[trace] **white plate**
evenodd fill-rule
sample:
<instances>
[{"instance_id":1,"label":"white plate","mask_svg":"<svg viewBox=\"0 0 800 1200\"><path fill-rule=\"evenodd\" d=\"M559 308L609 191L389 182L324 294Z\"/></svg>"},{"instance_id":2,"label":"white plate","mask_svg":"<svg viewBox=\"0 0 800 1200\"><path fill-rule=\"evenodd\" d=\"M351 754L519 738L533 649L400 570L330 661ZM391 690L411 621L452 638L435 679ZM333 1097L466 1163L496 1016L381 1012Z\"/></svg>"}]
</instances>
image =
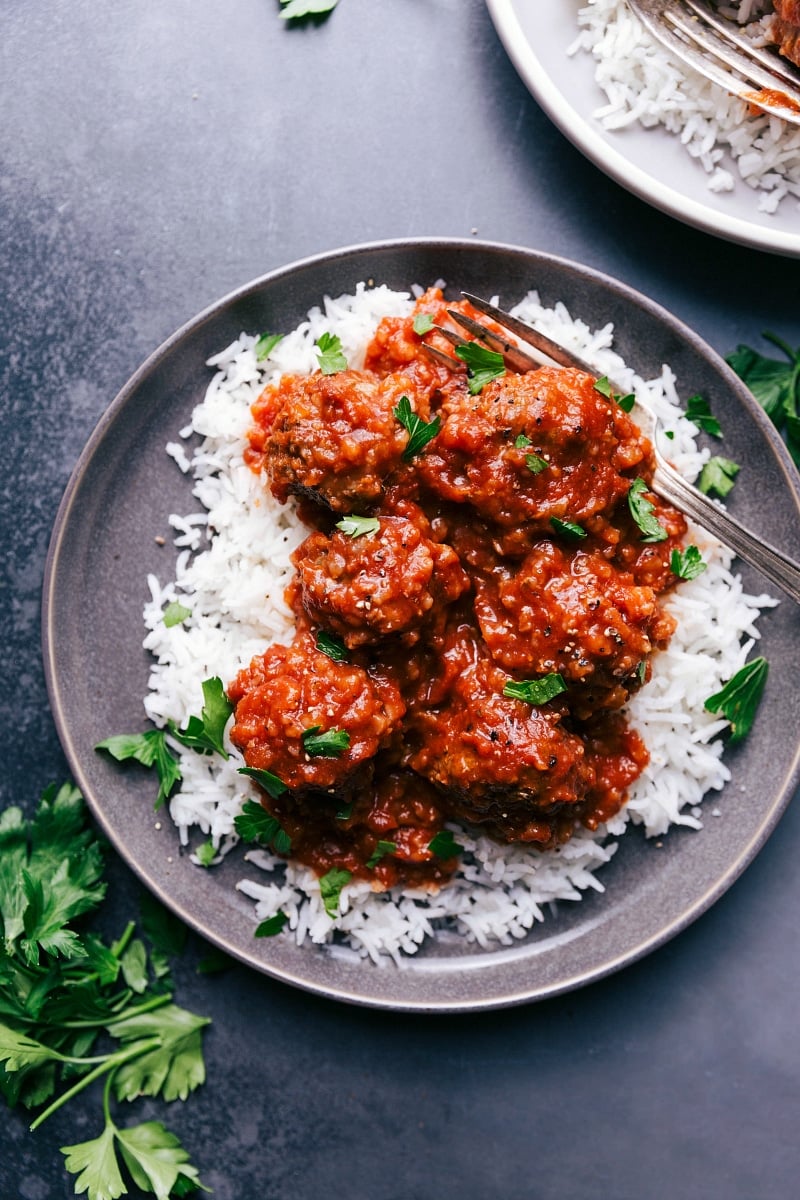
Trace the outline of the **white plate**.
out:
<instances>
[{"instance_id":1,"label":"white plate","mask_svg":"<svg viewBox=\"0 0 800 1200\"><path fill-rule=\"evenodd\" d=\"M714 194L707 187L709 176L686 152L676 137L660 127L649 130L636 126L615 133L605 130L592 114L607 101L594 79L594 60L583 51L569 57L566 52L578 35L577 13L585 0L486 0L488 10L503 44L529 90L550 118L584 155L620 185L671 216L704 231L747 246L789 256L800 256L800 209L795 198L787 197L774 215L757 211L760 193L738 180L734 192Z\"/></svg>"}]
</instances>

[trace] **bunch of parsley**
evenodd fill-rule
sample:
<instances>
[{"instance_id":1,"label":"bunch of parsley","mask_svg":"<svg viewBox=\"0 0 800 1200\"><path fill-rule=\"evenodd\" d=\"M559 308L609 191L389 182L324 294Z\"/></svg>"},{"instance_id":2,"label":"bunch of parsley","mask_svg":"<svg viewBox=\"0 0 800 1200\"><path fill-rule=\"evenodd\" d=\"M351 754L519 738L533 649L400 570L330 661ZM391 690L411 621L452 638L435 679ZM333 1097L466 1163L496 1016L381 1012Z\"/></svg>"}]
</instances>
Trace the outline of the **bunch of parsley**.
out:
<instances>
[{"instance_id":1,"label":"bunch of parsley","mask_svg":"<svg viewBox=\"0 0 800 1200\"><path fill-rule=\"evenodd\" d=\"M761 354L751 347L740 344L734 352L726 356L726 361L749 388L779 431L785 435L788 448L796 465L800 466L800 347L794 349L774 333L764 332L763 337L783 353L785 359L775 359Z\"/></svg>"},{"instance_id":2,"label":"bunch of parsley","mask_svg":"<svg viewBox=\"0 0 800 1200\"><path fill-rule=\"evenodd\" d=\"M184 1100L205 1078L201 1033L209 1021L173 1004L164 938L148 952L130 922L117 941L107 945L96 933L71 927L75 920L98 907L106 892L100 844L87 824L85 802L76 787L66 785L46 790L31 821L17 807L8 807L0 816L0 1090L9 1104L40 1110L30 1128L34 1129L74 1096L101 1078L103 1128L95 1139L61 1148L67 1170L76 1175L75 1192L86 1192L89 1200L114 1200L127 1192L123 1168L136 1186L161 1200L189 1195L203 1186L180 1141L157 1120L120 1128L112 1117L111 1103L143 1096Z\"/></svg>"}]
</instances>

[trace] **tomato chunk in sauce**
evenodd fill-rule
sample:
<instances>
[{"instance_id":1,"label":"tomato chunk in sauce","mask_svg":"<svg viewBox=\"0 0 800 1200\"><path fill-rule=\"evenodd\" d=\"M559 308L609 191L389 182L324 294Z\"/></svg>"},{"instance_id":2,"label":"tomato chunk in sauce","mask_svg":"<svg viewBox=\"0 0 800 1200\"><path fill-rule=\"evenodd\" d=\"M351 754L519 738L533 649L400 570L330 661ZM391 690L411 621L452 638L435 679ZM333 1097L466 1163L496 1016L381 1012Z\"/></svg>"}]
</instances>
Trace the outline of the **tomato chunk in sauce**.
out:
<instances>
[{"instance_id":1,"label":"tomato chunk in sauce","mask_svg":"<svg viewBox=\"0 0 800 1200\"><path fill-rule=\"evenodd\" d=\"M434 887L446 882L459 862L442 830L452 820L477 828L500 842L521 842L546 851L566 842L579 826L595 829L619 810L649 758L641 737L628 724L623 705L648 676L650 657L666 645L675 627L660 600L676 583L669 560L687 532L683 515L646 490L653 471L652 447L631 418L585 372L550 367L496 378L475 391L460 360L431 361L413 324L420 312L447 324L445 297L431 288L408 317L383 319L368 347L362 369L281 378L254 405L248 460L281 503L295 498L310 534L292 555L295 574L286 594L297 624L292 644L270 646L232 681L227 692L236 709L232 737L250 767L271 773L284 787L264 789L263 802L292 840L291 855L321 874L338 866L382 889L398 883ZM646 539L629 508L628 493L639 478L664 536ZM409 430L398 414L409 409L433 434L409 454ZM537 683L556 680L549 699L536 696ZM476 317L465 300L456 307Z\"/></svg>"}]
</instances>

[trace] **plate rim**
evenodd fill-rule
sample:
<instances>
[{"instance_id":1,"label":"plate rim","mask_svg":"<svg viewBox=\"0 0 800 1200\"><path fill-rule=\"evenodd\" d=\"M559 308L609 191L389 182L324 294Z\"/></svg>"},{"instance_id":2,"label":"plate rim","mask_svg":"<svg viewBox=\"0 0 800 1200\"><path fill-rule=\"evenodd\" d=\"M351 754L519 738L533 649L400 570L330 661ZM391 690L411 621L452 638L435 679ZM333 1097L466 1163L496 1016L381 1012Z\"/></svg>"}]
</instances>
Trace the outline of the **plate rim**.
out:
<instances>
[{"instance_id":1,"label":"plate rim","mask_svg":"<svg viewBox=\"0 0 800 1200\"><path fill-rule=\"evenodd\" d=\"M754 249L767 251L787 257L800 257L800 233L795 234L788 230L771 230L736 216L720 212L673 188L668 181L659 180L605 140L586 118L576 110L539 59L525 32L514 8L514 0L485 0L494 27L510 59L534 98L559 130L584 156L625 190L673 218L711 235Z\"/></svg>"},{"instance_id":2,"label":"plate rim","mask_svg":"<svg viewBox=\"0 0 800 1200\"><path fill-rule=\"evenodd\" d=\"M42 590L42 652L48 697L57 732L72 772L93 817L124 862L159 899L197 933L239 961L269 977L323 997L377 1009L414 1012L465 1012L496 1009L549 999L595 982L646 956L689 926L724 894L763 848L788 806L800 779L800 740L769 809L748 843L692 904L662 928L600 964L591 966L555 983L472 999L408 1000L400 1001L349 992L325 982L309 981L283 969L277 970L235 946L187 909L180 898L171 895L136 862L97 801L72 738L57 680L53 618L59 557L78 488L110 426L137 388L186 336L198 330L220 312L266 286L309 266L318 267L357 255L385 251L411 251L420 247L442 247L448 251L473 250L528 256L560 265L612 288L663 321L704 354L727 379L752 418L760 424L781 466L795 508L800 511L799 478L785 447L766 415L723 359L708 343L667 309L629 285L596 269L563 257L528 247L478 239L424 237L392 239L355 244L310 255L265 273L232 290L181 325L149 355L122 386L99 419L76 462L56 513L48 546Z\"/></svg>"}]
</instances>

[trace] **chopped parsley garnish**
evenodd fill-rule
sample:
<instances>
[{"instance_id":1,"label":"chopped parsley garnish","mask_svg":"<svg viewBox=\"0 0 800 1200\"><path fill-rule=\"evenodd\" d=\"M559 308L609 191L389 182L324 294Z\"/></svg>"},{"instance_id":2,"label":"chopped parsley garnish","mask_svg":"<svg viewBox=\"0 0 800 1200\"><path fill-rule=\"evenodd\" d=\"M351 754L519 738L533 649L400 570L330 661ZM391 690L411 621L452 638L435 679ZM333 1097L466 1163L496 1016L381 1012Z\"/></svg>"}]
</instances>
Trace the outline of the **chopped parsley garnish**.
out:
<instances>
[{"instance_id":1,"label":"chopped parsley garnish","mask_svg":"<svg viewBox=\"0 0 800 1200\"><path fill-rule=\"evenodd\" d=\"M601 376L594 384L594 389L607 398L612 399L621 409L627 413L631 412L636 402L635 395L631 393L623 395L613 392L609 381L606 376Z\"/></svg>"},{"instance_id":2,"label":"chopped parsley garnish","mask_svg":"<svg viewBox=\"0 0 800 1200\"><path fill-rule=\"evenodd\" d=\"M380 862L383 857L395 853L397 849L397 844L392 841L379 840L374 851L366 863L367 868L372 869Z\"/></svg>"},{"instance_id":3,"label":"chopped parsley garnish","mask_svg":"<svg viewBox=\"0 0 800 1200\"><path fill-rule=\"evenodd\" d=\"M238 773L249 777L256 781L273 799L277 799L289 790L287 786L279 777L269 770L245 766L238 769Z\"/></svg>"},{"instance_id":4,"label":"chopped parsley garnish","mask_svg":"<svg viewBox=\"0 0 800 1200\"><path fill-rule=\"evenodd\" d=\"M283 339L283 334L272 334L264 333L258 339L255 344L255 348L256 360L260 362L268 358L272 351Z\"/></svg>"},{"instance_id":5,"label":"chopped parsley garnish","mask_svg":"<svg viewBox=\"0 0 800 1200\"><path fill-rule=\"evenodd\" d=\"M347 650L341 638L324 630L319 630L317 634L316 643L316 649L328 657L333 661L342 662L347 660Z\"/></svg>"},{"instance_id":6,"label":"chopped parsley garnish","mask_svg":"<svg viewBox=\"0 0 800 1200\"><path fill-rule=\"evenodd\" d=\"M283 911L279 911L259 924L254 932L254 936L258 938L271 937L275 936L281 932L285 926L288 920L287 914Z\"/></svg>"},{"instance_id":7,"label":"chopped parsley garnish","mask_svg":"<svg viewBox=\"0 0 800 1200\"><path fill-rule=\"evenodd\" d=\"M104 1078L99 1136L62 1148L67 1171L75 1175L74 1190L96 1200L124 1195L132 1183L160 1197L186 1195L203 1185L179 1140L156 1119L123 1128L111 1116L112 1098L118 1103L144 1096L171 1101L185 1098L206 1079L201 1038L209 1020L175 1005L163 954L150 952L130 921L117 941L108 944L93 930L70 928L74 919L96 909L105 895L101 847L88 825L83 798L69 785L45 791L31 821L17 807L8 807L0 816L0 923L2 930L0 985L0 1091L9 1104L41 1109L30 1126L36 1128L98 1078Z\"/></svg>"},{"instance_id":8,"label":"chopped parsley garnish","mask_svg":"<svg viewBox=\"0 0 800 1200\"><path fill-rule=\"evenodd\" d=\"M301 19L311 16L318 16L330 13L336 6L339 0L279 0L283 7L280 15L282 19L289 20Z\"/></svg>"},{"instance_id":9,"label":"chopped parsley garnish","mask_svg":"<svg viewBox=\"0 0 800 1200\"><path fill-rule=\"evenodd\" d=\"M443 829L437 832L428 844L428 850L440 859L445 860L452 858L463 852L463 846L455 841L453 832L449 829Z\"/></svg>"},{"instance_id":10,"label":"chopped parsley garnish","mask_svg":"<svg viewBox=\"0 0 800 1200\"><path fill-rule=\"evenodd\" d=\"M335 919L339 914L339 909L341 892L352 877L351 872L343 868L333 868L320 878L320 892L324 908L329 917Z\"/></svg>"},{"instance_id":11,"label":"chopped parsley garnish","mask_svg":"<svg viewBox=\"0 0 800 1200\"><path fill-rule=\"evenodd\" d=\"M549 466L547 460L533 453L529 453L525 457L526 468L534 474L538 474Z\"/></svg>"},{"instance_id":12,"label":"chopped parsley garnish","mask_svg":"<svg viewBox=\"0 0 800 1200\"><path fill-rule=\"evenodd\" d=\"M165 627L170 628L183 623L191 614L191 610L176 601L172 601L166 607L163 612L162 620Z\"/></svg>"},{"instance_id":13,"label":"chopped parsley garnish","mask_svg":"<svg viewBox=\"0 0 800 1200\"><path fill-rule=\"evenodd\" d=\"M413 319L413 330L419 336L423 336L429 332L434 328L434 320L430 313L417 313Z\"/></svg>"},{"instance_id":14,"label":"chopped parsley garnish","mask_svg":"<svg viewBox=\"0 0 800 1200\"><path fill-rule=\"evenodd\" d=\"M745 383L778 430L785 434L788 447L796 465L800 466L800 417L797 412L800 401L800 347L795 351L777 335L765 331L762 336L778 348L786 357L786 361L769 358L744 345L739 345L736 351L726 357L726 361Z\"/></svg>"},{"instance_id":15,"label":"chopped parsley garnish","mask_svg":"<svg viewBox=\"0 0 800 1200\"><path fill-rule=\"evenodd\" d=\"M704 708L710 712L721 713L731 723L731 743L739 742L750 732L764 689L768 672L768 661L763 657L757 657L744 665L724 686L721 690L707 699Z\"/></svg>"},{"instance_id":16,"label":"chopped parsley garnish","mask_svg":"<svg viewBox=\"0 0 800 1200\"><path fill-rule=\"evenodd\" d=\"M244 841L272 845L278 854L288 854L291 848L291 839L278 820L260 804L248 799L242 806L242 810L234 819L234 826L237 833Z\"/></svg>"},{"instance_id":17,"label":"chopped parsley garnish","mask_svg":"<svg viewBox=\"0 0 800 1200\"><path fill-rule=\"evenodd\" d=\"M707 564L696 546L690 545L683 550L673 549L670 558L670 569L676 577L686 580L696 579L707 568Z\"/></svg>"},{"instance_id":18,"label":"chopped parsley garnish","mask_svg":"<svg viewBox=\"0 0 800 1200\"><path fill-rule=\"evenodd\" d=\"M336 523L336 528L340 530L346 535L354 538L365 535L377 533L380 528L380 520L376 517L364 517L353 515L349 515Z\"/></svg>"},{"instance_id":19,"label":"chopped parsley garnish","mask_svg":"<svg viewBox=\"0 0 800 1200\"><path fill-rule=\"evenodd\" d=\"M229 718L233 712L233 706L228 699L220 677L213 677L202 682L204 702L200 717L190 716L185 729L179 729L172 720L168 722L170 733L185 746L203 753L219 753L223 758L228 759L228 753L223 744L224 731Z\"/></svg>"},{"instance_id":20,"label":"chopped parsley garnish","mask_svg":"<svg viewBox=\"0 0 800 1200\"><path fill-rule=\"evenodd\" d=\"M354 802L351 802L338 809L334 816L338 820L346 821L350 819L354 806Z\"/></svg>"},{"instance_id":21,"label":"chopped parsley garnish","mask_svg":"<svg viewBox=\"0 0 800 1200\"><path fill-rule=\"evenodd\" d=\"M316 725L303 731L301 738L304 749L309 756L314 757L338 758L350 747L350 737L346 730L332 729L325 732L320 732L322 726Z\"/></svg>"},{"instance_id":22,"label":"chopped parsley garnish","mask_svg":"<svg viewBox=\"0 0 800 1200\"><path fill-rule=\"evenodd\" d=\"M729 493L734 485L736 477L740 470L740 465L729 459L719 456L713 456L703 466L697 485L698 489L706 495L716 495L723 500Z\"/></svg>"},{"instance_id":23,"label":"chopped parsley garnish","mask_svg":"<svg viewBox=\"0 0 800 1200\"><path fill-rule=\"evenodd\" d=\"M555 531L571 539L581 539L587 536L586 531L577 523L554 517L550 519L550 524Z\"/></svg>"},{"instance_id":24,"label":"chopped parsley garnish","mask_svg":"<svg viewBox=\"0 0 800 1200\"><path fill-rule=\"evenodd\" d=\"M217 850L214 845L212 840L208 839L197 847L194 852L196 858L199 864L204 867L209 867L217 855Z\"/></svg>"},{"instance_id":25,"label":"chopped parsley garnish","mask_svg":"<svg viewBox=\"0 0 800 1200\"><path fill-rule=\"evenodd\" d=\"M534 680L510 681L506 684L503 690L503 695L509 698L520 700L533 705L542 705L566 691L566 685L561 675L557 671Z\"/></svg>"},{"instance_id":26,"label":"chopped parsley garnish","mask_svg":"<svg viewBox=\"0 0 800 1200\"><path fill-rule=\"evenodd\" d=\"M170 796L175 786L182 778L179 762L166 743L166 732L162 729L153 729L143 733L115 735L106 739L95 746L95 750L104 750L116 760L121 762L129 759L133 759L148 768L155 766L159 783L155 807L160 808Z\"/></svg>"},{"instance_id":27,"label":"chopped parsley garnish","mask_svg":"<svg viewBox=\"0 0 800 1200\"><path fill-rule=\"evenodd\" d=\"M685 416L699 428L718 438L722 438L722 431L719 421L712 414L707 400L700 393L688 398Z\"/></svg>"},{"instance_id":28,"label":"chopped parsley garnish","mask_svg":"<svg viewBox=\"0 0 800 1200\"><path fill-rule=\"evenodd\" d=\"M393 411L394 416L408 432L409 438L402 455L403 459L407 461L416 456L439 432L441 425L440 417L434 417L432 421L426 422L415 413L411 407L408 397L404 395L400 399Z\"/></svg>"},{"instance_id":29,"label":"chopped parsley garnish","mask_svg":"<svg viewBox=\"0 0 800 1200\"><path fill-rule=\"evenodd\" d=\"M318 362L321 373L325 375L334 374L347 369L348 363L343 353L340 338L324 331L315 344L318 351Z\"/></svg>"},{"instance_id":30,"label":"chopped parsley garnish","mask_svg":"<svg viewBox=\"0 0 800 1200\"><path fill-rule=\"evenodd\" d=\"M514 442L514 448L519 449L524 449L533 443L531 439L523 433L520 433L516 438Z\"/></svg>"},{"instance_id":31,"label":"chopped parsley garnish","mask_svg":"<svg viewBox=\"0 0 800 1200\"><path fill-rule=\"evenodd\" d=\"M502 355L476 342L465 342L455 348L456 355L467 365L468 389L471 395L478 394L487 383L494 379L503 377L506 372L505 364Z\"/></svg>"},{"instance_id":32,"label":"chopped parsley garnish","mask_svg":"<svg viewBox=\"0 0 800 1200\"><path fill-rule=\"evenodd\" d=\"M660 542L667 539L669 533L653 515L654 505L647 497L648 486L644 479L637 477L633 482L628 493L628 505L632 516L642 534L642 541L648 543Z\"/></svg>"}]
</instances>

